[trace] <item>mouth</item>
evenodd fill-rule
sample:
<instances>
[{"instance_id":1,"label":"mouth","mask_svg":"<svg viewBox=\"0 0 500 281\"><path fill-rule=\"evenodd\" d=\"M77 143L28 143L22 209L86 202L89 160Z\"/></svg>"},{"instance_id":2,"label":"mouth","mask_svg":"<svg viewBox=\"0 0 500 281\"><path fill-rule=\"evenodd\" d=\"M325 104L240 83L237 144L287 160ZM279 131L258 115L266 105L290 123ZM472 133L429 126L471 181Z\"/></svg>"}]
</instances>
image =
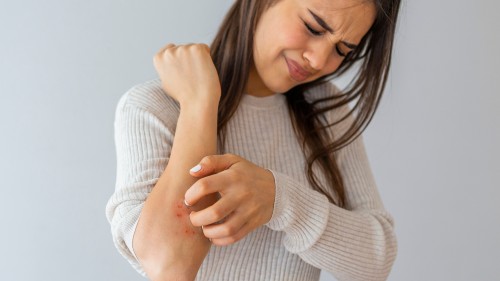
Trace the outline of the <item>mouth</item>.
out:
<instances>
[{"instance_id":1,"label":"mouth","mask_svg":"<svg viewBox=\"0 0 500 281\"><path fill-rule=\"evenodd\" d=\"M288 67L289 73L292 79L298 82L302 82L309 78L312 74L306 70L297 62L289 58L285 57L285 61L286 61Z\"/></svg>"}]
</instances>

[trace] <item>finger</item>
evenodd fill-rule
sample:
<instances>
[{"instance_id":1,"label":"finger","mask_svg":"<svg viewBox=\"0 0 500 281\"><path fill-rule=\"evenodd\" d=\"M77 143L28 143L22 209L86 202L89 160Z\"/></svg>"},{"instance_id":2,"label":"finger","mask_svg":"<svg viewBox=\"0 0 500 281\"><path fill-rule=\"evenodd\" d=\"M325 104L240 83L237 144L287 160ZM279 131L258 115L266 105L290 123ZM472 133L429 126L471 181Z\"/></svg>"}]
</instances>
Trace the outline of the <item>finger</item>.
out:
<instances>
[{"instance_id":1,"label":"finger","mask_svg":"<svg viewBox=\"0 0 500 281\"><path fill-rule=\"evenodd\" d=\"M226 154L222 155L212 155L204 157L199 163L199 164L194 167L190 170L191 175L198 177L203 177L209 175L215 174L228 169L233 165L241 160L241 158L235 155L231 154Z\"/></svg>"},{"instance_id":2,"label":"finger","mask_svg":"<svg viewBox=\"0 0 500 281\"><path fill-rule=\"evenodd\" d=\"M236 210L226 217L222 223L217 224L207 225L203 228L203 232L206 237L212 239L219 239L236 235L243 226L248 223L248 217L240 213Z\"/></svg>"},{"instance_id":3,"label":"finger","mask_svg":"<svg viewBox=\"0 0 500 281\"><path fill-rule=\"evenodd\" d=\"M207 44L201 43L200 45L209 53L210 53L210 48Z\"/></svg>"},{"instance_id":4,"label":"finger","mask_svg":"<svg viewBox=\"0 0 500 281\"><path fill-rule=\"evenodd\" d=\"M163 54L167 49L171 48L176 47L176 45L171 43L169 43L163 47L157 52L153 58L153 61L156 67L157 60L160 60Z\"/></svg>"},{"instance_id":5,"label":"finger","mask_svg":"<svg viewBox=\"0 0 500 281\"><path fill-rule=\"evenodd\" d=\"M170 48L172 48L176 46L175 44L171 43L170 43L166 45L162 48L160 50L158 53L160 53L160 54L164 52L166 50Z\"/></svg>"},{"instance_id":6,"label":"finger","mask_svg":"<svg viewBox=\"0 0 500 281\"><path fill-rule=\"evenodd\" d=\"M238 203L226 197L222 197L222 198L212 205L200 211L190 213L190 219L193 226L203 226L207 227L218 222L222 220L234 211L237 207Z\"/></svg>"},{"instance_id":7,"label":"finger","mask_svg":"<svg viewBox=\"0 0 500 281\"><path fill-rule=\"evenodd\" d=\"M251 232L253 228L250 224L251 223L245 223L235 235L219 238L211 239L212 244L216 245L217 246L225 246L236 243L242 239Z\"/></svg>"},{"instance_id":8,"label":"finger","mask_svg":"<svg viewBox=\"0 0 500 281\"><path fill-rule=\"evenodd\" d=\"M218 174L216 175L211 175L204 178L200 179L193 184L186 192L184 197L184 201L186 205L191 206L195 205L200 199L210 194L211 194L223 191L230 183L227 177L224 176L224 174Z\"/></svg>"}]
</instances>

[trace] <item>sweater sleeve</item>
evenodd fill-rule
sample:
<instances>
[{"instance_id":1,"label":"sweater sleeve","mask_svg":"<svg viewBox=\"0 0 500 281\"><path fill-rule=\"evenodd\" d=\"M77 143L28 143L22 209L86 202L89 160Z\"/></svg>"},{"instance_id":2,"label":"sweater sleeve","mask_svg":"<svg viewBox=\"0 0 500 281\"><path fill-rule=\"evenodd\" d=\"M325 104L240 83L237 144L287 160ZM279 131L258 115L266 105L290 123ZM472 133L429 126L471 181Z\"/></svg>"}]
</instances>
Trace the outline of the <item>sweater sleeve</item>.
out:
<instances>
[{"instance_id":1,"label":"sweater sleeve","mask_svg":"<svg viewBox=\"0 0 500 281\"><path fill-rule=\"evenodd\" d=\"M132 265L135 270L145 277L145 273L137 259L132 246L133 237L139 217L146 199L167 165L173 139L173 134L163 121L158 118L154 111L137 104L129 95L125 95L120 100L116 109L114 126L115 130L115 140L117 160L117 170L115 191L106 205L106 216L111 225L112 239L120 254Z\"/></svg>"},{"instance_id":2,"label":"sweater sleeve","mask_svg":"<svg viewBox=\"0 0 500 281\"><path fill-rule=\"evenodd\" d=\"M379 195L371 172L361 136L342 150L340 169L344 179L347 209L341 208L329 202L326 196L314 190L293 178L277 171L273 171L276 187L276 198L272 218L266 225L273 230L285 232L283 243L287 250L298 255L306 262L314 266L332 273L338 280L386 280L389 274L397 252L397 242L393 227L394 223L389 213L385 211Z\"/></svg>"}]
</instances>

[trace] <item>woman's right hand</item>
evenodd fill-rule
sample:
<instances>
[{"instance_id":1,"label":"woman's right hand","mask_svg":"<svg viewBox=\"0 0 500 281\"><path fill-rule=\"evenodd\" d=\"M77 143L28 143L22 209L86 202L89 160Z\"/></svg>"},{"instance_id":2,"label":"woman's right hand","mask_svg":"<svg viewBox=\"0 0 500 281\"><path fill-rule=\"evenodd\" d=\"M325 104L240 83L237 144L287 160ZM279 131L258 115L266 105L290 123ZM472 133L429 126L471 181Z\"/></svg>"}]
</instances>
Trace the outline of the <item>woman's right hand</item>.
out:
<instances>
[{"instance_id":1,"label":"woman's right hand","mask_svg":"<svg viewBox=\"0 0 500 281\"><path fill-rule=\"evenodd\" d=\"M218 74L210 54L210 48L205 44L194 44L182 45L166 44L154 57L154 64L155 68L158 73L162 83L162 87L166 92L169 95L181 104L191 104L195 102L201 102L214 101L218 104L221 93L221 88Z\"/></svg>"}]
</instances>

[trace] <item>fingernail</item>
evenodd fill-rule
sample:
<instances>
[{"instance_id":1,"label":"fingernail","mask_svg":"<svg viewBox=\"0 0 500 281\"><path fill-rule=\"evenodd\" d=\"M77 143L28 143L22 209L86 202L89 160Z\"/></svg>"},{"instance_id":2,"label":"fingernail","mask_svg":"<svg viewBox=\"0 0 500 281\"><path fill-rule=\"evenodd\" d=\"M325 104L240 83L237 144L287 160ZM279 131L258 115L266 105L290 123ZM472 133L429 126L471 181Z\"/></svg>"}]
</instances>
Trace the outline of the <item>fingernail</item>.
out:
<instances>
[{"instance_id":1,"label":"fingernail","mask_svg":"<svg viewBox=\"0 0 500 281\"><path fill-rule=\"evenodd\" d=\"M189 207L191 207L191 204L190 206L184 198L184 204Z\"/></svg>"},{"instance_id":2,"label":"fingernail","mask_svg":"<svg viewBox=\"0 0 500 281\"><path fill-rule=\"evenodd\" d=\"M202 167L201 166L199 163L198 165L197 165L189 170L191 171L189 172L195 172L193 173L200 171Z\"/></svg>"}]
</instances>

